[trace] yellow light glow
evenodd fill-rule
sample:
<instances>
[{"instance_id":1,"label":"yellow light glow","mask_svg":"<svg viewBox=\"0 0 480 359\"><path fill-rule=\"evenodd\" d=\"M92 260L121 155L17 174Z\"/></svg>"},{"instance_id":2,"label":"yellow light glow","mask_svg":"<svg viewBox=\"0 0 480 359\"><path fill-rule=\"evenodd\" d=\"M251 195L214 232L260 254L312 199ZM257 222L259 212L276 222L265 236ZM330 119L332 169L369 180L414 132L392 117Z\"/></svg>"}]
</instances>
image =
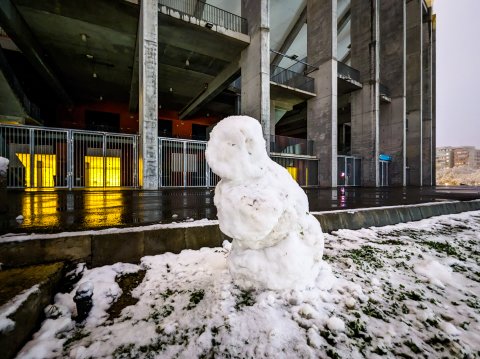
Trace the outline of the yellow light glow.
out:
<instances>
[{"instance_id":1,"label":"yellow light glow","mask_svg":"<svg viewBox=\"0 0 480 359\"><path fill-rule=\"evenodd\" d=\"M90 227L96 227L115 226L121 223L124 210L124 203L122 198L122 194L116 191L106 191L102 192L86 192L84 196L85 200L85 222ZM105 210L98 211L98 208L104 208Z\"/></svg>"},{"instance_id":2,"label":"yellow light glow","mask_svg":"<svg viewBox=\"0 0 480 359\"><path fill-rule=\"evenodd\" d=\"M111 187L120 186L121 180L121 170L120 157L111 157L89 156L85 156L85 186L88 187L104 187L102 186ZM104 173L105 175L105 185L104 182ZM106 164L104 172L104 163Z\"/></svg>"},{"instance_id":3,"label":"yellow light glow","mask_svg":"<svg viewBox=\"0 0 480 359\"><path fill-rule=\"evenodd\" d=\"M298 171L299 170L295 167L287 166L286 168L289 173L295 181L297 181Z\"/></svg>"},{"instance_id":4,"label":"yellow light glow","mask_svg":"<svg viewBox=\"0 0 480 359\"><path fill-rule=\"evenodd\" d=\"M56 165L56 154L35 154L34 156L33 171L34 169L33 178L33 187L55 187ZM15 153L25 168L25 175L26 187L31 187L31 179L30 154L22 153Z\"/></svg>"},{"instance_id":5,"label":"yellow light glow","mask_svg":"<svg viewBox=\"0 0 480 359\"><path fill-rule=\"evenodd\" d=\"M42 192L42 195L27 195L23 196L23 206L22 214L24 218L22 225L24 227L53 227L59 225L59 212L57 211L58 205L58 194L54 192Z\"/></svg>"}]
</instances>

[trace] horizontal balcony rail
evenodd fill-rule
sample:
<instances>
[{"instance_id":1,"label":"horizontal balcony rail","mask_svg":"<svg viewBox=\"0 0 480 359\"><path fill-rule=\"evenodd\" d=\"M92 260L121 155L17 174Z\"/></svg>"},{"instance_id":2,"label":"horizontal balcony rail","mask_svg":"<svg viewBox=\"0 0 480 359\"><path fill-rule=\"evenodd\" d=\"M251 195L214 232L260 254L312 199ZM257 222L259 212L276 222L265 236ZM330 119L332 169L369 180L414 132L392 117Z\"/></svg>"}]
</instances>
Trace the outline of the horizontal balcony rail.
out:
<instances>
[{"instance_id":1,"label":"horizontal balcony rail","mask_svg":"<svg viewBox=\"0 0 480 359\"><path fill-rule=\"evenodd\" d=\"M338 77L348 80L353 80L359 83L360 83L360 71L344 63L339 61L337 69Z\"/></svg>"},{"instance_id":2,"label":"horizontal balcony rail","mask_svg":"<svg viewBox=\"0 0 480 359\"><path fill-rule=\"evenodd\" d=\"M296 155L300 155L313 156L313 145L314 141L310 140L303 139L284 136L274 135L270 135L270 141L271 145L270 146L271 152L278 153Z\"/></svg>"},{"instance_id":3,"label":"horizontal balcony rail","mask_svg":"<svg viewBox=\"0 0 480 359\"><path fill-rule=\"evenodd\" d=\"M313 93L314 91L314 79L301 73L296 72L277 66L271 66L271 81L281 85L285 85L294 88Z\"/></svg>"},{"instance_id":4,"label":"horizontal balcony rail","mask_svg":"<svg viewBox=\"0 0 480 359\"><path fill-rule=\"evenodd\" d=\"M247 20L239 16L199 0L159 0L159 6L166 6L172 9L204 21L208 23L214 24L239 33L248 34Z\"/></svg>"},{"instance_id":5,"label":"horizontal balcony rail","mask_svg":"<svg viewBox=\"0 0 480 359\"><path fill-rule=\"evenodd\" d=\"M384 96L390 98L391 98L391 93L389 88L385 85L380 83L379 88L380 96Z\"/></svg>"}]
</instances>

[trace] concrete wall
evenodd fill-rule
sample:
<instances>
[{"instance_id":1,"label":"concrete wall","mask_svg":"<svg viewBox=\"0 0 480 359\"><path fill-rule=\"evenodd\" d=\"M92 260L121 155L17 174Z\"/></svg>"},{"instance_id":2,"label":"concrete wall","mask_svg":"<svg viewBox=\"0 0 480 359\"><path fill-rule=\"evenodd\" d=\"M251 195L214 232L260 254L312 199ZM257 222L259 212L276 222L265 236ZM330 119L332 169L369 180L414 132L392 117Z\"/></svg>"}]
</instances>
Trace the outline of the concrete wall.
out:
<instances>
[{"instance_id":1,"label":"concrete wall","mask_svg":"<svg viewBox=\"0 0 480 359\"><path fill-rule=\"evenodd\" d=\"M405 38L406 34L405 2L396 0L381 0L380 5L380 83L388 87L391 97L391 103L380 103L380 152L392 156L392 161L389 168L391 185L396 186L404 186L406 182L406 174L405 170L406 162L406 143L405 139L406 133L406 107L406 90L405 86L406 78Z\"/></svg>"},{"instance_id":2,"label":"concrete wall","mask_svg":"<svg viewBox=\"0 0 480 359\"><path fill-rule=\"evenodd\" d=\"M407 163L409 168L407 178L407 185L421 186L423 181L422 164L422 134L423 130L422 111L423 100L422 99L422 66L423 62L422 11L422 0L412 0L406 3L407 25L406 50L407 54L407 65L406 72L407 76L406 89L407 131Z\"/></svg>"},{"instance_id":3,"label":"concrete wall","mask_svg":"<svg viewBox=\"0 0 480 359\"><path fill-rule=\"evenodd\" d=\"M360 77L363 88L352 93L351 105L352 121L352 129L351 152L362 159L362 186L370 186L374 187L379 185L379 114L380 110L379 103L379 38L380 34L379 23L379 1L351 0L351 40L351 61L352 67L360 71Z\"/></svg>"},{"instance_id":4,"label":"concrete wall","mask_svg":"<svg viewBox=\"0 0 480 359\"><path fill-rule=\"evenodd\" d=\"M318 70L312 72L308 75L314 78L316 97L307 100L307 138L314 141L314 153L319 160L319 186L324 187L337 187L337 72L337 0L307 0L307 45L308 63L318 65Z\"/></svg>"},{"instance_id":5,"label":"concrete wall","mask_svg":"<svg viewBox=\"0 0 480 359\"><path fill-rule=\"evenodd\" d=\"M154 229L148 227L120 230L113 232L100 231L89 234L81 234L69 233L68 236L55 238L50 235L39 235L32 239L19 241L13 237L8 241L0 242L0 262L6 268L61 261L86 262L89 266L96 267L121 262L138 263L143 256L161 254L167 252L178 253L185 249L198 249L204 247L219 247L227 237L221 233L217 224L203 226ZM340 229L355 229L389 225L411 221L416 221L434 216L456 213L467 211L480 210L480 200L473 201L432 203L404 206L372 208L368 209L348 210L314 213L321 225L324 232L330 232Z\"/></svg>"}]
</instances>

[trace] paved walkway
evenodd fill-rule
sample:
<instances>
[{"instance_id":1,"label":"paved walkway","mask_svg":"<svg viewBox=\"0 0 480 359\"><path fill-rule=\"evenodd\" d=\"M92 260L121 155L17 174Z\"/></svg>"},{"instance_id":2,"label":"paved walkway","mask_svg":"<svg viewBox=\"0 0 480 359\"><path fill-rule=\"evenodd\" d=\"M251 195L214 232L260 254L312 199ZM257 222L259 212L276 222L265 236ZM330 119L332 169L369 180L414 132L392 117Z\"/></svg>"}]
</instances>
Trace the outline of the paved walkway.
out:
<instances>
[{"instance_id":1,"label":"paved walkway","mask_svg":"<svg viewBox=\"0 0 480 359\"><path fill-rule=\"evenodd\" d=\"M90 190L22 191L11 190L0 193L0 234L11 233L56 232L131 226L206 218L216 219L216 211L213 201L214 189L169 189L160 191L116 190ZM307 189L311 211L320 211L420 203L447 200L468 200L480 198L480 187L443 187L421 188L350 188L334 189ZM23 220L16 219L19 215L23 215Z\"/></svg>"}]
</instances>

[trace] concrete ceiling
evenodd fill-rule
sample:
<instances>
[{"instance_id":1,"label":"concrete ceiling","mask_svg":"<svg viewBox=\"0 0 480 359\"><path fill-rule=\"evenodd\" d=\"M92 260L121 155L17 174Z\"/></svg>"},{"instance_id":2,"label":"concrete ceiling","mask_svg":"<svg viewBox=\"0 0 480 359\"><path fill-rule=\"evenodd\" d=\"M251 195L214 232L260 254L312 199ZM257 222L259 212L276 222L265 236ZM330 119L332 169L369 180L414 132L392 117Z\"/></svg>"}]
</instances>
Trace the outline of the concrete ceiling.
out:
<instances>
[{"instance_id":1,"label":"concrete ceiling","mask_svg":"<svg viewBox=\"0 0 480 359\"><path fill-rule=\"evenodd\" d=\"M132 80L137 74L133 74L139 15L139 5L134 2L122 0L78 0L74 1L44 0L12 0L44 52L59 79L75 102L95 101L100 99L124 102L129 102ZM180 110L194 98L230 63L238 60L240 52L249 44L164 14L159 14L159 104L164 108ZM240 0L224 2L229 5L225 9L233 13L240 13ZM216 107L221 111L225 111L225 102L215 101L205 109L213 113ZM222 7L222 0L207 0L212 5ZM233 101L228 101L227 106L232 107Z\"/></svg>"}]
</instances>

